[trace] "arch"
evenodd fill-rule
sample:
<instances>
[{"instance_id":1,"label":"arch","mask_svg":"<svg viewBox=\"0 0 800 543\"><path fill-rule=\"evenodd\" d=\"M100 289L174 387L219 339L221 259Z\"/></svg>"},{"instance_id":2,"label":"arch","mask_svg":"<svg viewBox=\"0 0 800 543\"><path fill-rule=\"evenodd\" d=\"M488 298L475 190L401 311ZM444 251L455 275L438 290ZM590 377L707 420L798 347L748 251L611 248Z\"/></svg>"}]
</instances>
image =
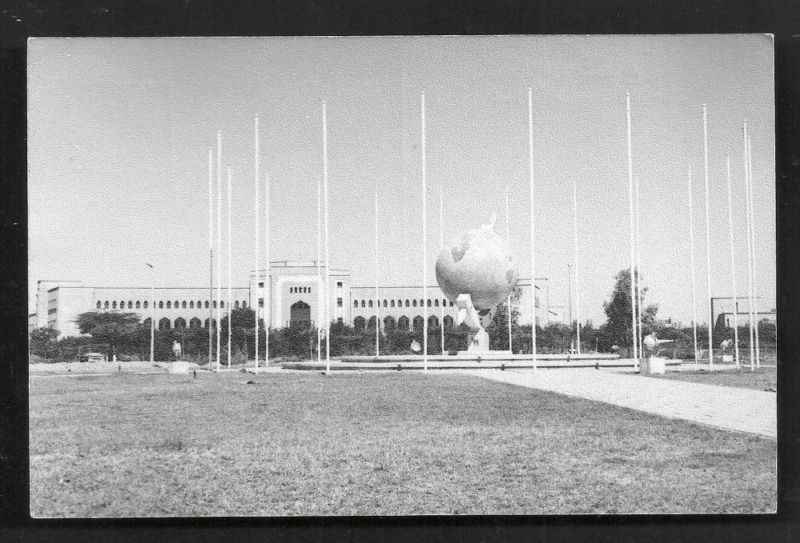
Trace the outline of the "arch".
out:
<instances>
[{"instance_id":1,"label":"arch","mask_svg":"<svg viewBox=\"0 0 800 543\"><path fill-rule=\"evenodd\" d=\"M404 316L400 316L397 322L397 328L400 330L404 331L408 331L409 329L409 321L408 317Z\"/></svg>"},{"instance_id":2,"label":"arch","mask_svg":"<svg viewBox=\"0 0 800 543\"><path fill-rule=\"evenodd\" d=\"M118 302L114 301L112 303L112 309L116 309L117 307L117 303Z\"/></svg>"},{"instance_id":3,"label":"arch","mask_svg":"<svg viewBox=\"0 0 800 543\"><path fill-rule=\"evenodd\" d=\"M186 328L186 321L182 317L178 317L174 322L174 327L177 331L177 329L182 330Z\"/></svg>"},{"instance_id":4,"label":"arch","mask_svg":"<svg viewBox=\"0 0 800 543\"><path fill-rule=\"evenodd\" d=\"M443 317L443 322L445 330L452 330L453 328L454 323L453 319L450 315L447 315Z\"/></svg>"},{"instance_id":5,"label":"arch","mask_svg":"<svg viewBox=\"0 0 800 543\"><path fill-rule=\"evenodd\" d=\"M189 321L189 328L192 329L196 329L201 328L201 324L202 324L199 318L195 317Z\"/></svg>"},{"instance_id":6,"label":"arch","mask_svg":"<svg viewBox=\"0 0 800 543\"><path fill-rule=\"evenodd\" d=\"M149 330L151 325L151 320L148 316L148 318L146 318L142 321L143 327L147 330Z\"/></svg>"},{"instance_id":7,"label":"arch","mask_svg":"<svg viewBox=\"0 0 800 543\"><path fill-rule=\"evenodd\" d=\"M170 321L167 317L164 317L158 321L158 329L161 330L168 330L171 328Z\"/></svg>"},{"instance_id":8,"label":"arch","mask_svg":"<svg viewBox=\"0 0 800 543\"><path fill-rule=\"evenodd\" d=\"M140 301L136 301L135 306L136 309L140 309L141 306L141 302Z\"/></svg>"},{"instance_id":9,"label":"arch","mask_svg":"<svg viewBox=\"0 0 800 543\"><path fill-rule=\"evenodd\" d=\"M205 319L204 324L204 328L209 328L209 319ZM211 321L211 326L212 328L216 327L216 321L217 320L213 319Z\"/></svg>"},{"instance_id":10,"label":"arch","mask_svg":"<svg viewBox=\"0 0 800 543\"><path fill-rule=\"evenodd\" d=\"M371 316L368 322L368 329L373 330L375 329L376 323L376 318L375 316Z\"/></svg>"},{"instance_id":11,"label":"arch","mask_svg":"<svg viewBox=\"0 0 800 543\"><path fill-rule=\"evenodd\" d=\"M353 325L354 329L359 330L364 330L365 326L365 320L362 316L357 316L353 321Z\"/></svg>"},{"instance_id":12,"label":"arch","mask_svg":"<svg viewBox=\"0 0 800 543\"><path fill-rule=\"evenodd\" d=\"M310 305L300 300L290 306L290 325L310 326L311 322L311 310Z\"/></svg>"},{"instance_id":13,"label":"arch","mask_svg":"<svg viewBox=\"0 0 800 543\"><path fill-rule=\"evenodd\" d=\"M384 326L384 330L388 332L390 332L394 330L396 326L395 320L392 316L388 316L383 319Z\"/></svg>"},{"instance_id":14,"label":"arch","mask_svg":"<svg viewBox=\"0 0 800 543\"><path fill-rule=\"evenodd\" d=\"M432 315L428 317L428 329L438 329L439 327L439 319L434 315Z\"/></svg>"},{"instance_id":15,"label":"arch","mask_svg":"<svg viewBox=\"0 0 800 543\"><path fill-rule=\"evenodd\" d=\"M419 315L413 318L413 330L416 331L421 331L423 330L423 326L424 320L422 316Z\"/></svg>"},{"instance_id":16,"label":"arch","mask_svg":"<svg viewBox=\"0 0 800 543\"><path fill-rule=\"evenodd\" d=\"M102 305L100 301L97 301L96 306L97 309L101 309Z\"/></svg>"}]
</instances>

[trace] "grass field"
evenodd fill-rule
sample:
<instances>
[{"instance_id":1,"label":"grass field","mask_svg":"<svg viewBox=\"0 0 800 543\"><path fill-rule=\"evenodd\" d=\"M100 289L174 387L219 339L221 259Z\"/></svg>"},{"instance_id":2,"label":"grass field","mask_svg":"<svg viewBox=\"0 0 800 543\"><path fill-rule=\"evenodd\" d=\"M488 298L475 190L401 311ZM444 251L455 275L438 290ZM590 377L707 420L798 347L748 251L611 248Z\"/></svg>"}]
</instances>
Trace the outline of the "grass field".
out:
<instances>
[{"instance_id":1,"label":"grass field","mask_svg":"<svg viewBox=\"0 0 800 543\"><path fill-rule=\"evenodd\" d=\"M321 375L292 373L250 375L235 373L214 375L203 372L195 379L184 375L32 376L30 391L31 514L36 517L502 514L635 513L744 513L773 511L776 506L776 441L661 418L621 408L456 374L385 373Z\"/></svg>"},{"instance_id":2,"label":"grass field","mask_svg":"<svg viewBox=\"0 0 800 543\"><path fill-rule=\"evenodd\" d=\"M751 372L749 366L736 369L709 372L705 371L697 372L689 369L679 372L668 372L663 375L653 375L648 377L676 380L709 384L713 385L753 389L763 391L769 388L777 391L777 371L775 367L762 367Z\"/></svg>"}]
</instances>

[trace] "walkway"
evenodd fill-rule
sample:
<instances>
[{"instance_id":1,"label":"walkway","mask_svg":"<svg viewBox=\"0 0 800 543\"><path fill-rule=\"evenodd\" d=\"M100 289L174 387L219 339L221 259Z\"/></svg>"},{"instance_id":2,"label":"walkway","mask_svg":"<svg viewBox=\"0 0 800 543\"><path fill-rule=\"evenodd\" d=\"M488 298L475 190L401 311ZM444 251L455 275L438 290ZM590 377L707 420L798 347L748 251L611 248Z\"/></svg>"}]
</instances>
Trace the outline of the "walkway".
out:
<instances>
[{"instance_id":1,"label":"walkway","mask_svg":"<svg viewBox=\"0 0 800 543\"><path fill-rule=\"evenodd\" d=\"M529 370L463 370L463 373L512 384L620 406L669 418L682 419L719 428L756 434L773 438L777 435L777 405L775 393L756 390L652 378L618 370L572 369Z\"/></svg>"}]
</instances>

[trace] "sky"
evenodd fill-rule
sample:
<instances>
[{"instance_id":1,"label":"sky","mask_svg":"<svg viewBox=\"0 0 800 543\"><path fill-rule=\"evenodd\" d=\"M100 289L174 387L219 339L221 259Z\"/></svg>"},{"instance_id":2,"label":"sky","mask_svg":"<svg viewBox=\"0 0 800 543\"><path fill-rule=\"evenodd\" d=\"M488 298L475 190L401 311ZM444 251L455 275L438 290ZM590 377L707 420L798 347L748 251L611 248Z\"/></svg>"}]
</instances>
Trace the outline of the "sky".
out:
<instances>
[{"instance_id":1,"label":"sky","mask_svg":"<svg viewBox=\"0 0 800 543\"><path fill-rule=\"evenodd\" d=\"M527 91L532 88L536 276L549 278L551 306L568 305L568 265L574 263L572 228L572 186L577 186L580 317L601 325L617 272L630 266L625 92L630 92L633 170L640 180L641 274L647 302L659 304L659 316L690 324L692 317L687 170L692 168L698 322L707 322L702 103L707 104L711 296L732 296L725 160L730 155L737 294L746 294L747 274L742 123L746 118L752 139L757 290L760 311L775 307L775 208L773 39L764 35L698 35L690 36L556 36L325 38L38 38L28 41L29 209L29 306L33 312L37 280L79 280L90 286L150 286L148 262L154 265L156 287L205 286L208 282L208 151L222 133L222 161L232 169L232 286L247 286L247 274L254 266L254 115L259 115L261 184L269 173L271 260L315 260L317 252L316 192L323 175L321 103L327 101L331 267L351 269L353 286L375 284L373 198L379 197L379 284L390 286L422 284L421 91L426 97L428 284L435 285L434 262L439 250L439 190L443 192L442 228L445 242L497 215L496 231L505 236L505 189L509 187L510 244L522 277L529 277L531 256Z\"/></svg>"}]
</instances>

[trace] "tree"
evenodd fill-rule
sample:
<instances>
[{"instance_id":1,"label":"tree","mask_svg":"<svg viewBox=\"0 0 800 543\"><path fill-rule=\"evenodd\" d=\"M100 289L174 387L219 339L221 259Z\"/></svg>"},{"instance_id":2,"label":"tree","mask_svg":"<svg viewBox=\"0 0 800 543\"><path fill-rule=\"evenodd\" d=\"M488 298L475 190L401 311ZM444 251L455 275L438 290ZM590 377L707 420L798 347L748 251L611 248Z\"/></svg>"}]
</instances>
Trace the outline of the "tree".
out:
<instances>
[{"instance_id":1,"label":"tree","mask_svg":"<svg viewBox=\"0 0 800 543\"><path fill-rule=\"evenodd\" d=\"M30 333L29 344L29 351L31 355L35 355L47 359L54 358L58 352L58 340L59 331L50 327L36 328Z\"/></svg>"},{"instance_id":2,"label":"tree","mask_svg":"<svg viewBox=\"0 0 800 543\"><path fill-rule=\"evenodd\" d=\"M116 354L118 345L125 340L134 332L140 328L139 316L134 313L98 312L97 311L80 313L75 321L81 334L90 334L94 339L111 345L112 354Z\"/></svg>"},{"instance_id":3,"label":"tree","mask_svg":"<svg viewBox=\"0 0 800 543\"><path fill-rule=\"evenodd\" d=\"M610 301L604 303L604 308L607 318L607 322L604 328L605 341L632 350L632 308L631 285L631 273L629 268L620 271L615 278L615 284ZM645 335L653 331L653 325L658 308L657 305L650 305L641 309L642 329L642 334ZM648 289L640 286L639 305L643 307L645 295Z\"/></svg>"},{"instance_id":4,"label":"tree","mask_svg":"<svg viewBox=\"0 0 800 543\"><path fill-rule=\"evenodd\" d=\"M508 327L508 301L506 300L497 306L492 322L486 329L490 339L490 345L492 349L499 350L506 350L509 348ZM520 315L519 306L519 301L522 294L521 290L518 286L511 294L511 313L512 335L512 343L513 339L514 331L517 327L518 319Z\"/></svg>"}]
</instances>

